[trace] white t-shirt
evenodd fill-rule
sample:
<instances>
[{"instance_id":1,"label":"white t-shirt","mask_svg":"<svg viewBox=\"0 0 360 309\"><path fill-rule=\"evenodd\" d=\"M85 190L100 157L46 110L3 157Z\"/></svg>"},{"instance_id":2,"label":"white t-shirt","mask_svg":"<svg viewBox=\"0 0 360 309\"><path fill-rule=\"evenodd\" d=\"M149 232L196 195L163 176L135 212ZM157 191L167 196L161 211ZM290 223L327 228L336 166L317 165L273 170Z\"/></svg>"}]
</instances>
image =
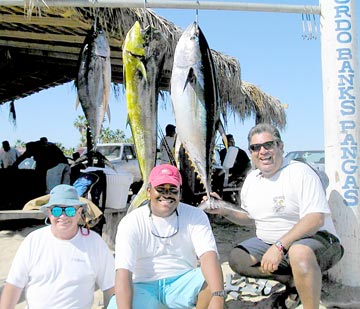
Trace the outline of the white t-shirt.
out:
<instances>
[{"instance_id":1,"label":"white t-shirt","mask_svg":"<svg viewBox=\"0 0 360 309\"><path fill-rule=\"evenodd\" d=\"M217 252L216 243L206 214L200 209L180 202L177 208L178 216L174 212L170 217L164 218L157 217L152 215L150 219L150 211L148 205L137 208L125 216L119 224L116 237L115 252L115 265L116 269L123 268L133 272L133 282L146 282L179 275L197 267L197 258L206 252L211 251ZM154 237L153 233L159 236L169 236L174 234L178 230L174 236L167 238Z\"/></svg>"},{"instance_id":2,"label":"white t-shirt","mask_svg":"<svg viewBox=\"0 0 360 309\"><path fill-rule=\"evenodd\" d=\"M325 214L325 220L324 225L320 230L326 230L335 235L336 233L334 225L332 221L329 206L320 179L310 167L303 163L291 160L290 164L284 160L283 166L276 174L269 178L262 177L259 170L252 171L246 178L241 191L241 207L249 213L250 217L255 220L257 237L267 243L273 244L292 228L301 218L310 213L320 212Z\"/></svg>"},{"instance_id":3,"label":"white t-shirt","mask_svg":"<svg viewBox=\"0 0 360 309\"><path fill-rule=\"evenodd\" d=\"M22 242L15 256L6 281L15 286L26 289L27 308L45 309L52 308L62 309L67 308L88 309L92 307L95 288L95 282L104 291L114 286L114 259L107 245L97 233L91 231L88 236L83 236L79 231L75 237L70 240L61 240L55 237L48 226L32 232Z\"/></svg>"}]
</instances>

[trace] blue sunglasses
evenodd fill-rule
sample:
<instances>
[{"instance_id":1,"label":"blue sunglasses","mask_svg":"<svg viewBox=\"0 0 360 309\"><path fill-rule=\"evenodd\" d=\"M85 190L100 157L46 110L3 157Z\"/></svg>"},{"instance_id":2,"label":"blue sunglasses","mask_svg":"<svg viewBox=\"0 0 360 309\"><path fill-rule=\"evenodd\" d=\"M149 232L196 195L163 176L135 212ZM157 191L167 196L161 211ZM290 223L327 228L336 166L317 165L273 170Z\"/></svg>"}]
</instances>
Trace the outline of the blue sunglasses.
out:
<instances>
[{"instance_id":1,"label":"blue sunglasses","mask_svg":"<svg viewBox=\"0 0 360 309\"><path fill-rule=\"evenodd\" d=\"M73 206L62 207L60 206L55 206L51 208L51 214L55 217L60 217L64 212L67 217L74 217L76 214L77 208L76 208Z\"/></svg>"}]
</instances>

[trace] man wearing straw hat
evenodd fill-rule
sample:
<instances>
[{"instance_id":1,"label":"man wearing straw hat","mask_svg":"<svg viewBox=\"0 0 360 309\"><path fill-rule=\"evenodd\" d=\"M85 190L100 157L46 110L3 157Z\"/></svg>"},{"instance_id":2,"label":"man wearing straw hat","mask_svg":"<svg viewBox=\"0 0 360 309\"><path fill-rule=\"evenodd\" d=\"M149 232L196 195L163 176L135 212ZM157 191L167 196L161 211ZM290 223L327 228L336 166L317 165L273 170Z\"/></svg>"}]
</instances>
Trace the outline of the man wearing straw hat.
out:
<instances>
[{"instance_id":1,"label":"man wearing straw hat","mask_svg":"<svg viewBox=\"0 0 360 309\"><path fill-rule=\"evenodd\" d=\"M92 308L96 283L104 293L104 299L108 300L114 292L114 259L108 247L99 235L85 227L79 226L79 222L85 222L85 216L87 208L87 204L81 201L74 187L67 185L59 185L51 189L49 203L42 206L40 210L47 215L45 222L48 226L35 230L26 237L21 244L16 254L11 267L1 296L0 305L1 309L14 308L18 302L22 291L25 287L25 296L28 308Z\"/></svg>"}]
</instances>

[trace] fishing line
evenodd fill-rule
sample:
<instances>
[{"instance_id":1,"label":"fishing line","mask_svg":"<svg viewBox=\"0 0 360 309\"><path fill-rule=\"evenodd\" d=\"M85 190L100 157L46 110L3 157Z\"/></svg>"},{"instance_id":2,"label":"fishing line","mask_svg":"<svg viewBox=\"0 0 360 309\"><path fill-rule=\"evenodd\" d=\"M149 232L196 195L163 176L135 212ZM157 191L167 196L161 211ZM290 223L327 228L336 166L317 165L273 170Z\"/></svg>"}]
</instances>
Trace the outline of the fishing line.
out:
<instances>
[{"instance_id":1,"label":"fishing line","mask_svg":"<svg viewBox=\"0 0 360 309\"><path fill-rule=\"evenodd\" d=\"M306 14L307 24L308 29L309 33L309 35L308 39L311 40L313 38L312 29L312 24L310 18L310 14Z\"/></svg>"},{"instance_id":2,"label":"fishing line","mask_svg":"<svg viewBox=\"0 0 360 309\"><path fill-rule=\"evenodd\" d=\"M198 7L196 8L195 19L196 25L198 25L199 15L199 9L198 9L200 5L200 4L199 0L197 0L197 3Z\"/></svg>"},{"instance_id":3,"label":"fishing line","mask_svg":"<svg viewBox=\"0 0 360 309\"><path fill-rule=\"evenodd\" d=\"M304 13L302 13L302 29L303 31L302 38L305 39L307 38L306 32L305 25Z\"/></svg>"},{"instance_id":4,"label":"fishing line","mask_svg":"<svg viewBox=\"0 0 360 309\"><path fill-rule=\"evenodd\" d=\"M318 35L318 30L316 21L315 14L313 14L314 31L315 35L314 34L314 39L317 39Z\"/></svg>"}]
</instances>

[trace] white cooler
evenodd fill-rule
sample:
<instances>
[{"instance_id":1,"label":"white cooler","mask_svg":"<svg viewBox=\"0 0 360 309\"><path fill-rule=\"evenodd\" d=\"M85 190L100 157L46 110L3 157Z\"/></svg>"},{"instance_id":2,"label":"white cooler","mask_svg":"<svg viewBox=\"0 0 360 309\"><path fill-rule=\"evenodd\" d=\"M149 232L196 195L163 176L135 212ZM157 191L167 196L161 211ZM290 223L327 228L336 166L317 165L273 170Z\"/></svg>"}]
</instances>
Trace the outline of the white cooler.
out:
<instances>
[{"instance_id":1,"label":"white cooler","mask_svg":"<svg viewBox=\"0 0 360 309\"><path fill-rule=\"evenodd\" d=\"M107 174L105 170L106 176L107 187L106 194L106 202L105 207L110 208L117 209L126 208L127 204L127 200L130 186L133 181L133 175L129 173L124 172Z\"/></svg>"}]
</instances>

